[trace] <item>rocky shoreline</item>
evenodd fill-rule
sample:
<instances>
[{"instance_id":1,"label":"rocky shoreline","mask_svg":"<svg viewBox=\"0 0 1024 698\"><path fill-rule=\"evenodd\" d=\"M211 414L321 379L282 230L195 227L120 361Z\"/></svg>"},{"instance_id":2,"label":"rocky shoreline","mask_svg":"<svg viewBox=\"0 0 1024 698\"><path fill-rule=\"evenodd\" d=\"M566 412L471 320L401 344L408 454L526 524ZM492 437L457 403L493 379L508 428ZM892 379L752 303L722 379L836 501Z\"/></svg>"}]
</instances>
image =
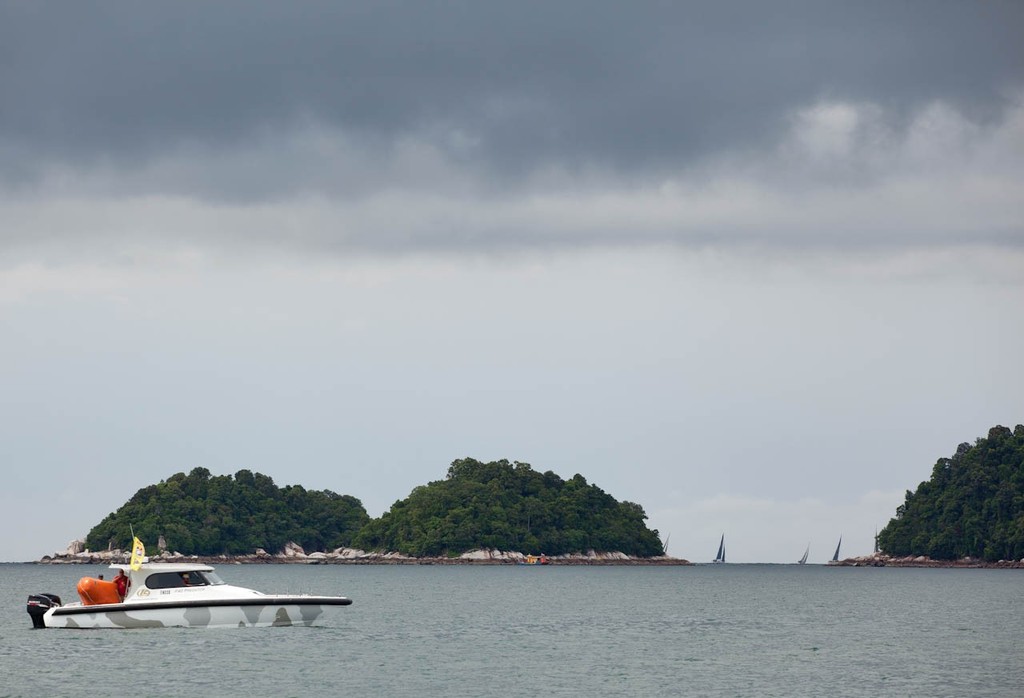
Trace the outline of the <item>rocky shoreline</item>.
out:
<instances>
[{"instance_id":1,"label":"rocky shoreline","mask_svg":"<svg viewBox=\"0 0 1024 698\"><path fill-rule=\"evenodd\" d=\"M241 564L379 565L507 565L527 563L527 555L516 551L474 550L455 557L414 557L395 552L371 552L350 548L339 548L332 551L307 553L296 543L288 543L283 550L273 555L260 548L250 554L205 556L189 555L163 550L149 558L153 561L176 562L199 562L212 565ZM831 567L881 567L979 569L1024 569L1024 560L1002 560L991 562L969 557L956 560L935 560L925 556L893 556L876 553L827 563ZM685 559L663 556L648 558L632 557L620 552L591 552L542 557L545 565L643 566L690 566L695 564ZM116 549L104 551L88 551L81 541L73 541L65 551L43 556L35 564L71 565L80 564L108 564L128 561L128 552Z\"/></svg>"},{"instance_id":2,"label":"rocky shoreline","mask_svg":"<svg viewBox=\"0 0 1024 698\"><path fill-rule=\"evenodd\" d=\"M414 557L395 552L371 552L350 548L339 548L332 551L307 553L297 544L289 542L281 552L272 555L259 548L253 554L208 556L188 555L164 550L148 557L152 561L179 562L199 562L207 564L298 564L400 565L505 565L527 563L527 555L515 551L474 550L455 557ZM589 552L543 557L543 565L629 565L683 566L694 564L684 559L665 556L649 558L632 557L620 552ZM43 556L35 564L108 564L128 561L128 552L117 549L102 551L88 551L80 541L73 541L65 551Z\"/></svg>"},{"instance_id":3,"label":"rocky shoreline","mask_svg":"<svg viewBox=\"0 0 1024 698\"><path fill-rule=\"evenodd\" d=\"M1024 560L1001 560L994 562L990 562L975 558L968 557L956 560L935 560L925 556L910 556L898 557L877 553L871 555L849 558L835 562L829 562L828 566L865 567L943 568L962 569L1024 569Z\"/></svg>"}]
</instances>

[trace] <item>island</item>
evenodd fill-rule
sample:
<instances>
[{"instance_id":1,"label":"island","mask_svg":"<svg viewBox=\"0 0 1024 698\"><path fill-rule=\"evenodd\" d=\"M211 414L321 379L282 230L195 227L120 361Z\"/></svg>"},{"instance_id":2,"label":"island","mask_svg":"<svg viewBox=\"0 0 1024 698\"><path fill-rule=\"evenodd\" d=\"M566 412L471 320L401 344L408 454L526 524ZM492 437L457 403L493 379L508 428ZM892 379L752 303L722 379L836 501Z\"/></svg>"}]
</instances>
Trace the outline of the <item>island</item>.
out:
<instances>
[{"instance_id":1,"label":"island","mask_svg":"<svg viewBox=\"0 0 1024 698\"><path fill-rule=\"evenodd\" d=\"M895 516L877 535L879 554L848 560L843 564L874 564L891 566L1022 567L1024 562L1024 425L1018 425L1012 430L1002 425L990 429L986 438L978 438L974 444L961 443L951 457L939 459L934 465L930 479L921 483L915 491L906 491L905 502L897 508Z\"/></svg>"},{"instance_id":2,"label":"island","mask_svg":"<svg viewBox=\"0 0 1024 698\"><path fill-rule=\"evenodd\" d=\"M142 489L90 530L84 541L73 541L67 550L43 557L41 562L56 564L120 560L130 547L132 532L148 543L150 556L171 561L184 559L217 562L351 564L691 564L666 555L657 531L645 526L646 514L639 504L618 501L578 473L566 481L551 471L537 472L527 463L500 460L487 463L466 457L452 462L444 479L419 486L379 518L371 519L358 498L296 486L278 487L269 476L242 470L234 475L215 476L201 467Z\"/></svg>"}]
</instances>

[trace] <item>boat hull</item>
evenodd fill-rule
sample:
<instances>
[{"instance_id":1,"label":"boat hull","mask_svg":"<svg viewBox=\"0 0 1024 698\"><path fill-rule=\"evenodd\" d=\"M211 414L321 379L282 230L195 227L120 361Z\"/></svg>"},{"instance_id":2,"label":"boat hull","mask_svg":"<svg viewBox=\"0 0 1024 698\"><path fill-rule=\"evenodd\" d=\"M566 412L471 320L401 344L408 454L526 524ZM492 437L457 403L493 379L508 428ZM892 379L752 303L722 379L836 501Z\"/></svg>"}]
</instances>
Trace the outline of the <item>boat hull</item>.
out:
<instances>
[{"instance_id":1,"label":"boat hull","mask_svg":"<svg viewBox=\"0 0 1024 698\"><path fill-rule=\"evenodd\" d=\"M174 603L127 603L86 606L75 604L50 608L43 616L43 626L49 628L142 628L175 627L212 628L311 626L323 613L326 607L350 605L352 600L342 597L282 597L265 596L257 598L240 600L199 600Z\"/></svg>"}]
</instances>

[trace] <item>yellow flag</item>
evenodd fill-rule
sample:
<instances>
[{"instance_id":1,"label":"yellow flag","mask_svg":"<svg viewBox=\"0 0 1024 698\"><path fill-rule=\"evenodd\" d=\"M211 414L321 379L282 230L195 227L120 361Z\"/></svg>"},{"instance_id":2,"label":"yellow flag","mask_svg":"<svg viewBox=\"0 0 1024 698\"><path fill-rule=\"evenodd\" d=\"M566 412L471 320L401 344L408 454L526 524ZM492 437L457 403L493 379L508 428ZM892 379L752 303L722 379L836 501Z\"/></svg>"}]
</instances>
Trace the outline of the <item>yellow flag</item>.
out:
<instances>
[{"instance_id":1,"label":"yellow flag","mask_svg":"<svg viewBox=\"0 0 1024 698\"><path fill-rule=\"evenodd\" d=\"M145 556L145 549L143 543L138 537L133 537L133 548L130 560L130 568L134 571L139 570Z\"/></svg>"}]
</instances>

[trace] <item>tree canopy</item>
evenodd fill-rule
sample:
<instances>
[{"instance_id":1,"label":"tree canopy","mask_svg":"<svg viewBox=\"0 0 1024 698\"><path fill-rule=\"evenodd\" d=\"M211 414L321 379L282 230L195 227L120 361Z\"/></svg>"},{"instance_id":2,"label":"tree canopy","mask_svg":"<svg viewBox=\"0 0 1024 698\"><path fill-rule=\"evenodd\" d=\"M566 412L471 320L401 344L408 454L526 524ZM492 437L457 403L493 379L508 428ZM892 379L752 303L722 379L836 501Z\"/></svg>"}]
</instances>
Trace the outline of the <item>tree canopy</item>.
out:
<instances>
[{"instance_id":1,"label":"tree canopy","mask_svg":"<svg viewBox=\"0 0 1024 698\"><path fill-rule=\"evenodd\" d=\"M658 533L647 528L645 510L638 504L616 500L578 474L566 481L552 472L538 473L528 464L504 460L487 463L468 458L452 462L445 479L415 488L405 500L398 501L381 518L370 520L359 499L326 491L309 491L298 485L277 487L269 476L242 470L231 476L213 476L204 468L195 468L187 475L180 473L139 491L117 511L108 515L87 534L86 545L91 549L130 548L132 529L150 547L162 536L169 550L197 555L249 554L259 547L275 553L291 540L310 550L328 550L348 546L420 556L451 556L482 548L551 555L588 551L618 551L643 558L664 554Z\"/></svg>"},{"instance_id":2,"label":"tree canopy","mask_svg":"<svg viewBox=\"0 0 1024 698\"><path fill-rule=\"evenodd\" d=\"M292 540L308 550L326 550L348 545L370 518L359 499L331 492L307 490L297 484L278 488L270 477L242 469L233 476L212 476L206 468L195 468L188 475L178 473L159 483L139 490L125 505L105 518L89 532L85 544L92 549L106 549L109 544L122 549L130 549L131 529L149 546L163 536L168 549L186 554L248 554L260 547L275 552Z\"/></svg>"},{"instance_id":3,"label":"tree canopy","mask_svg":"<svg viewBox=\"0 0 1024 698\"><path fill-rule=\"evenodd\" d=\"M529 464L504 460L486 463L468 458L452 462L445 479L415 488L406 499L395 502L383 516L370 522L355 538L354 545L363 549L396 551L415 556L452 556L480 548L519 551L525 553L554 555L591 550L620 552L644 558L664 554L658 533L647 528L643 507L632 502L619 502L578 474L566 481L551 471L536 473Z\"/></svg>"},{"instance_id":4,"label":"tree canopy","mask_svg":"<svg viewBox=\"0 0 1024 698\"><path fill-rule=\"evenodd\" d=\"M891 555L923 555L944 560L972 557L989 561L1024 558L1024 426L1018 424L1013 431L1003 426L992 427L987 438L979 438L974 445L962 442L952 457L939 459L934 466L930 480L922 482L915 492L907 491L904 503L897 508L896 515L878 535L879 549Z\"/></svg>"}]
</instances>

